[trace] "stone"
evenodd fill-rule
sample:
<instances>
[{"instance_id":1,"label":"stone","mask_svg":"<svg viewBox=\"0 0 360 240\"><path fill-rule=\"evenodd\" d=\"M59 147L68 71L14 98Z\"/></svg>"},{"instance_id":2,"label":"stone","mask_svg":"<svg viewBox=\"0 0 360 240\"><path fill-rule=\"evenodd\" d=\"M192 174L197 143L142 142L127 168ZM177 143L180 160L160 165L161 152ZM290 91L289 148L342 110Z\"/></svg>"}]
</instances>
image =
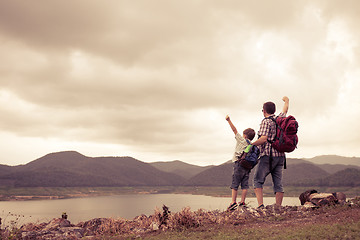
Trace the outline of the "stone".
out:
<instances>
[{"instance_id":1,"label":"stone","mask_svg":"<svg viewBox=\"0 0 360 240\"><path fill-rule=\"evenodd\" d=\"M303 205L304 208L316 208L317 206L311 202L305 202Z\"/></svg>"},{"instance_id":2,"label":"stone","mask_svg":"<svg viewBox=\"0 0 360 240\"><path fill-rule=\"evenodd\" d=\"M300 194L299 199L302 206L303 204L304 206L305 202L309 202L310 200L309 198L311 194L315 193L319 193L316 190L312 189L310 190L308 190Z\"/></svg>"},{"instance_id":3,"label":"stone","mask_svg":"<svg viewBox=\"0 0 360 240\"><path fill-rule=\"evenodd\" d=\"M338 203L343 204L345 204L346 200L346 195L342 192L336 192L332 194L336 197L336 198L338 201Z\"/></svg>"},{"instance_id":4,"label":"stone","mask_svg":"<svg viewBox=\"0 0 360 240\"><path fill-rule=\"evenodd\" d=\"M312 193L309 198L310 202L311 202L316 205L319 206L331 205L336 204L337 200L336 199L333 195L334 194L328 193Z\"/></svg>"},{"instance_id":5,"label":"stone","mask_svg":"<svg viewBox=\"0 0 360 240\"><path fill-rule=\"evenodd\" d=\"M153 229L151 230L155 231L159 230L159 224L154 222L152 224L151 222L150 229Z\"/></svg>"},{"instance_id":6,"label":"stone","mask_svg":"<svg viewBox=\"0 0 360 240\"><path fill-rule=\"evenodd\" d=\"M56 218L52 220L42 229L45 230L45 231L48 230L48 231L60 229L58 228L62 227L70 227L72 226L69 220L61 218Z\"/></svg>"},{"instance_id":7,"label":"stone","mask_svg":"<svg viewBox=\"0 0 360 240\"><path fill-rule=\"evenodd\" d=\"M301 194L300 194L299 198L302 206L306 204L306 208L311 207L318 207L328 205L332 205L340 203L343 204L346 202L346 196L345 194L341 192L331 193L318 193L316 190L312 189L306 191Z\"/></svg>"}]
</instances>

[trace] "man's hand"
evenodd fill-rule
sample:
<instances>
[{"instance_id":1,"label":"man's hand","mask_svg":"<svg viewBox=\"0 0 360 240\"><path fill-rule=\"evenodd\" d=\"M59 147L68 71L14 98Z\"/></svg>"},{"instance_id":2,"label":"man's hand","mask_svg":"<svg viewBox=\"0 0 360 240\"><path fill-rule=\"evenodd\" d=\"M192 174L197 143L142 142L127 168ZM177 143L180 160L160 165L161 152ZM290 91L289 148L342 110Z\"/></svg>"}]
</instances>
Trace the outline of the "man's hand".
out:
<instances>
[{"instance_id":1,"label":"man's hand","mask_svg":"<svg viewBox=\"0 0 360 240\"><path fill-rule=\"evenodd\" d=\"M225 119L227 120L225 121L229 121L230 119L231 118L227 115Z\"/></svg>"},{"instance_id":2,"label":"man's hand","mask_svg":"<svg viewBox=\"0 0 360 240\"><path fill-rule=\"evenodd\" d=\"M282 112L283 113L287 114L289 106L289 98L286 96L285 95L282 99L284 102L284 104Z\"/></svg>"},{"instance_id":3,"label":"man's hand","mask_svg":"<svg viewBox=\"0 0 360 240\"><path fill-rule=\"evenodd\" d=\"M256 141L252 143L252 145L259 146L265 143L266 141L267 143L267 139L268 137L264 135L265 136L262 136L256 140Z\"/></svg>"}]
</instances>

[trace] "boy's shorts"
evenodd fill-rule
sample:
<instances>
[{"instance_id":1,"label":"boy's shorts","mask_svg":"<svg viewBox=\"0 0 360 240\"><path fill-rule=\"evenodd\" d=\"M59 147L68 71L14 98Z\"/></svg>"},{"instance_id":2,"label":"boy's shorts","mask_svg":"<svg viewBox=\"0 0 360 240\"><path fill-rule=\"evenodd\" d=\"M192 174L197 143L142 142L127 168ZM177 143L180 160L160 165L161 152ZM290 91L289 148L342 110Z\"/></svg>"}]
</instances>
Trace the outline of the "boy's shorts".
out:
<instances>
[{"instance_id":1,"label":"boy's shorts","mask_svg":"<svg viewBox=\"0 0 360 240\"><path fill-rule=\"evenodd\" d=\"M254 187L257 188L263 188L263 185L267 176L271 173L273 184L273 189L275 193L278 192L285 192L283 191L282 180L282 171L284 164L285 157L272 157L272 171L270 171L270 160L269 156L262 156L259 160L258 166L255 173L254 180Z\"/></svg>"},{"instance_id":2,"label":"boy's shorts","mask_svg":"<svg viewBox=\"0 0 360 240\"><path fill-rule=\"evenodd\" d=\"M232 183L230 187L232 189L238 190L239 185L241 184L241 189L247 189L249 188L249 184L248 183L250 170L248 170L244 168L240 165L240 161L236 161L235 163L234 161L234 170L232 178Z\"/></svg>"}]
</instances>

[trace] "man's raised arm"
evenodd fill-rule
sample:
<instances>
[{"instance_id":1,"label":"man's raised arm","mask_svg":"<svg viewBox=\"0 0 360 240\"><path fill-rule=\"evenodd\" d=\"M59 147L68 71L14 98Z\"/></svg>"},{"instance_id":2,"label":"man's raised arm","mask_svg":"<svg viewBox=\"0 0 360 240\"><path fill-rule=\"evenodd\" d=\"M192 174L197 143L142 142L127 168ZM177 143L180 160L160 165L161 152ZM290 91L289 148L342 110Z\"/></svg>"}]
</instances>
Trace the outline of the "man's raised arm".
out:
<instances>
[{"instance_id":1,"label":"man's raised arm","mask_svg":"<svg viewBox=\"0 0 360 240\"><path fill-rule=\"evenodd\" d=\"M286 96L285 96L281 99L284 101L284 104L283 108L282 113L287 114L289 106L289 98Z\"/></svg>"}]
</instances>

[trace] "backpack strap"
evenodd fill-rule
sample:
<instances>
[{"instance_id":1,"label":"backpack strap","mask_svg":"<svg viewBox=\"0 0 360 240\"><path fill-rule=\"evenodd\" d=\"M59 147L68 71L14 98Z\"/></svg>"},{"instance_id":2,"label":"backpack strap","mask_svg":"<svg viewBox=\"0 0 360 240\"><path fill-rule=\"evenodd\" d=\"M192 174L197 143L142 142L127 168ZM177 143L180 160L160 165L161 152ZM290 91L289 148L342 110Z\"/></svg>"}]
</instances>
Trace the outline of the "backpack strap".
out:
<instances>
[{"instance_id":1,"label":"backpack strap","mask_svg":"<svg viewBox=\"0 0 360 240\"><path fill-rule=\"evenodd\" d=\"M264 118L267 119L272 119L270 120L274 121L276 127L275 131L275 135L273 139L274 140L271 140L267 139L267 141L271 144L275 142L275 140L279 138L277 135L277 131L279 127L280 130L283 130L280 125L276 122L276 119L279 117L277 116L274 118L273 116L269 116L269 117ZM270 146L270 154L269 158L270 172L272 172L272 162L273 158L272 153L272 148L274 147ZM284 164L284 169L288 168L286 166L286 157L285 155Z\"/></svg>"},{"instance_id":2,"label":"backpack strap","mask_svg":"<svg viewBox=\"0 0 360 240\"><path fill-rule=\"evenodd\" d=\"M273 116L269 116L269 117L264 118L266 119L270 119L274 122L276 127L275 131L275 135L273 139L274 140L271 140L267 139L267 140L270 144L274 143L277 138L278 138L277 133L278 128L280 128L282 130L278 123L277 124L276 119L279 117L277 116L274 118Z\"/></svg>"},{"instance_id":3,"label":"backpack strap","mask_svg":"<svg viewBox=\"0 0 360 240\"><path fill-rule=\"evenodd\" d=\"M273 169L272 168L272 159L273 161L272 152L272 148L271 146L269 160L269 165L270 171L271 173ZM284 156L284 169L287 169L286 162L286 156Z\"/></svg>"},{"instance_id":4,"label":"backpack strap","mask_svg":"<svg viewBox=\"0 0 360 240\"><path fill-rule=\"evenodd\" d=\"M272 166L272 159L273 161L272 152L272 146L270 146L270 150L269 163L269 169L271 174L273 169Z\"/></svg>"}]
</instances>

